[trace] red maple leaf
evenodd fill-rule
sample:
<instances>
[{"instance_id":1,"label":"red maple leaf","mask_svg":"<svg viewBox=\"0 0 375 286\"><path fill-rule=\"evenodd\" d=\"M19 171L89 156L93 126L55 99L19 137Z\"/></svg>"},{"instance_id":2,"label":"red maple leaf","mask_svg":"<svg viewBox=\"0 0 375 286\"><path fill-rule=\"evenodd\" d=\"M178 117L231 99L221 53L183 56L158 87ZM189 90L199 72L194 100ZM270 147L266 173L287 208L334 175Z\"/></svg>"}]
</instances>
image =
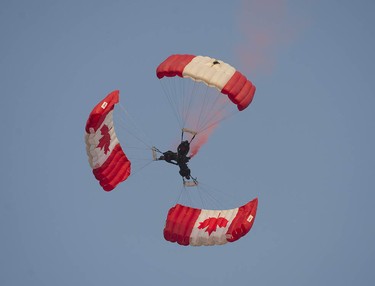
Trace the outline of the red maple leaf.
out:
<instances>
[{"instance_id":1,"label":"red maple leaf","mask_svg":"<svg viewBox=\"0 0 375 286\"><path fill-rule=\"evenodd\" d=\"M199 224L198 229L202 229L206 228L205 232L209 232L208 233L210 237L211 233L216 231L217 227L226 227L229 221L224 217L220 217L214 218L216 217L211 217L206 219L202 222L199 222L200 226Z\"/></svg>"},{"instance_id":2,"label":"red maple leaf","mask_svg":"<svg viewBox=\"0 0 375 286\"><path fill-rule=\"evenodd\" d=\"M109 129L107 125L103 125L103 126L100 130L102 135L103 135L99 140L99 145L98 143L97 148L103 149L104 147L104 153L107 154L107 153L110 149L109 150L110 142L111 137L110 139Z\"/></svg>"}]
</instances>

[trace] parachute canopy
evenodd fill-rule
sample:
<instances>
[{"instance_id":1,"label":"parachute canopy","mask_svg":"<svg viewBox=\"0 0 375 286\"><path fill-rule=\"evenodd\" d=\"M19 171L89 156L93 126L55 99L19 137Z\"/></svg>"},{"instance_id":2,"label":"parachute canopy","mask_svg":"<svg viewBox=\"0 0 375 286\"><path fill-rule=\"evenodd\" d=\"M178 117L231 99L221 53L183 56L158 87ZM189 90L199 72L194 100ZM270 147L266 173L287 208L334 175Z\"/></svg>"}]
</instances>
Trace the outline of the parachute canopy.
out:
<instances>
[{"instance_id":1,"label":"parachute canopy","mask_svg":"<svg viewBox=\"0 0 375 286\"><path fill-rule=\"evenodd\" d=\"M196 135L191 147L192 152L191 156L195 156L198 151L207 141L211 134L221 121L247 108L253 100L256 88L243 74L230 65L220 60L206 56L198 56L187 54L174 54L165 59L156 69L156 75L160 80L164 92L180 126L181 130L190 130Z\"/></svg>"},{"instance_id":2,"label":"parachute canopy","mask_svg":"<svg viewBox=\"0 0 375 286\"><path fill-rule=\"evenodd\" d=\"M225 210L207 210L194 208L177 204L169 210L164 230L164 236L167 241L174 242L184 246L221 245L230 242L234 242L248 233L252 227L256 216L258 201L257 197L246 204L238 208Z\"/></svg>"},{"instance_id":3,"label":"parachute canopy","mask_svg":"<svg viewBox=\"0 0 375 286\"><path fill-rule=\"evenodd\" d=\"M203 82L209 86L217 88L222 93L229 96L228 97L237 107L241 111L248 107L253 99L256 88L245 76L230 65L220 60L205 56L197 56L185 54L176 54L170 56L158 66L156 73L158 78L179 76L180 77L190 78L194 80Z\"/></svg>"},{"instance_id":4,"label":"parachute canopy","mask_svg":"<svg viewBox=\"0 0 375 286\"><path fill-rule=\"evenodd\" d=\"M121 147L115 132L113 120L113 113L114 107L119 101L119 91L117 90L107 95L102 101L97 104L90 114L85 127L86 133L85 135L86 149L90 165L96 178L105 191L112 191L118 184L127 179L130 174L131 168L131 164Z\"/></svg>"}]
</instances>

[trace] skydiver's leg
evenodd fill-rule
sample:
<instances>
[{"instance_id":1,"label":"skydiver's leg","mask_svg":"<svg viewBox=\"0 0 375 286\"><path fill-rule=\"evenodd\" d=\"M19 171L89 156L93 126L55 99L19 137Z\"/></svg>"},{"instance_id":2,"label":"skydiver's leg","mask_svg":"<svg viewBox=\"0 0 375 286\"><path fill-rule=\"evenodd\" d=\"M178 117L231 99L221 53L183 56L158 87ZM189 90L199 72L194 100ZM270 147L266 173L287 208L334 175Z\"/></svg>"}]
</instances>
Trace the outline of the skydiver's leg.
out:
<instances>
[{"instance_id":1,"label":"skydiver's leg","mask_svg":"<svg viewBox=\"0 0 375 286\"><path fill-rule=\"evenodd\" d=\"M188 167L186 170L186 176L185 176L189 181L191 177L191 171Z\"/></svg>"}]
</instances>

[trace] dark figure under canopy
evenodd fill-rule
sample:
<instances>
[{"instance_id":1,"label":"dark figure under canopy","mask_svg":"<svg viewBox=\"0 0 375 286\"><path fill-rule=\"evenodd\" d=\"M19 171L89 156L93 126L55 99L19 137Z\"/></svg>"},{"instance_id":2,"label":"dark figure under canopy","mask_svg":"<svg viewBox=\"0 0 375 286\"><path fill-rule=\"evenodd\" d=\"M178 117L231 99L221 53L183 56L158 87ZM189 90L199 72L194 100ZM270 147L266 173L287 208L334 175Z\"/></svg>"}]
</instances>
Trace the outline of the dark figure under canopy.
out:
<instances>
[{"instance_id":1,"label":"dark figure under canopy","mask_svg":"<svg viewBox=\"0 0 375 286\"><path fill-rule=\"evenodd\" d=\"M191 177L191 171L187 164L189 161L191 157L187 156L190 150L190 144L188 140L183 140L179 145L177 149L177 152L170 151L170 150L163 153L158 159L159 160L163 160L169 163L176 165L178 165L180 169L179 172L182 178L188 180L193 179L194 182L196 182L194 178Z\"/></svg>"}]
</instances>

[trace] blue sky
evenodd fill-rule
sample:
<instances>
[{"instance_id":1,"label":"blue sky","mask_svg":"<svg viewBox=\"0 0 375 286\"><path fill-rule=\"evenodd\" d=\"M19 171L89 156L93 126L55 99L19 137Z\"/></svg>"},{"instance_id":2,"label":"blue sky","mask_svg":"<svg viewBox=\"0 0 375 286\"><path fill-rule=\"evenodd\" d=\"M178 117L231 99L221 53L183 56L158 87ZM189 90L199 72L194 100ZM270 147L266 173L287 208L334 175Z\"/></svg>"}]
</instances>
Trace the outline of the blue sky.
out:
<instances>
[{"instance_id":1,"label":"blue sky","mask_svg":"<svg viewBox=\"0 0 375 286\"><path fill-rule=\"evenodd\" d=\"M3 130L0 142L1 157L0 226L0 285L191 285L224 285L241 283L261 285L373 285L375 278L375 224L373 219L375 122L374 66L375 34L374 5L373 1L153 1L6 1L0 1L0 84ZM190 165L199 178L224 191L233 203L244 203L255 197L259 198L258 213L252 231L238 242L219 247L184 247L164 241L162 233L168 209L176 203L181 192L181 184L176 170L170 166L152 164L109 193L102 191L90 172L83 137L87 117L93 106L112 90L120 89L122 103L156 146L168 149L180 134L155 73L158 64L173 52L212 56L236 66L258 86L254 101L247 110L223 122Z\"/></svg>"}]
</instances>

